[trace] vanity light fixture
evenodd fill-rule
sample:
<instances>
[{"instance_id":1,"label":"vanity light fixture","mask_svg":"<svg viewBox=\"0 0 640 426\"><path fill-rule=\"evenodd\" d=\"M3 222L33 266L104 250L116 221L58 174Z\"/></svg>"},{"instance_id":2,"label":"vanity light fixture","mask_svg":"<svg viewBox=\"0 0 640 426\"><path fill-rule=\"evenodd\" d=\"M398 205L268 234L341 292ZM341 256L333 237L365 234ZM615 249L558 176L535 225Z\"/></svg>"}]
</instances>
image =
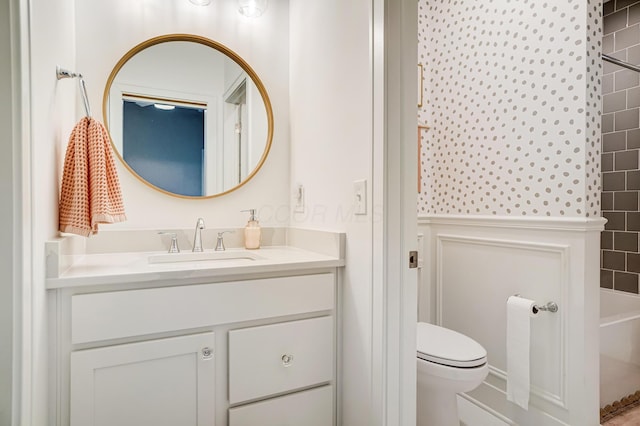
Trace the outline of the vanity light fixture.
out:
<instances>
[{"instance_id":1,"label":"vanity light fixture","mask_svg":"<svg viewBox=\"0 0 640 426\"><path fill-rule=\"evenodd\" d=\"M165 110L167 111L174 110L176 106L164 104L158 103L154 103L154 107L161 110Z\"/></svg>"},{"instance_id":2,"label":"vanity light fixture","mask_svg":"<svg viewBox=\"0 0 640 426\"><path fill-rule=\"evenodd\" d=\"M211 2L211 0L188 0L192 3L199 6L206 6L210 4Z\"/></svg>"},{"instance_id":3,"label":"vanity light fixture","mask_svg":"<svg viewBox=\"0 0 640 426\"><path fill-rule=\"evenodd\" d=\"M267 7L267 0L238 0L239 12L246 17L255 18L259 17L263 14Z\"/></svg>"}]
</instances>

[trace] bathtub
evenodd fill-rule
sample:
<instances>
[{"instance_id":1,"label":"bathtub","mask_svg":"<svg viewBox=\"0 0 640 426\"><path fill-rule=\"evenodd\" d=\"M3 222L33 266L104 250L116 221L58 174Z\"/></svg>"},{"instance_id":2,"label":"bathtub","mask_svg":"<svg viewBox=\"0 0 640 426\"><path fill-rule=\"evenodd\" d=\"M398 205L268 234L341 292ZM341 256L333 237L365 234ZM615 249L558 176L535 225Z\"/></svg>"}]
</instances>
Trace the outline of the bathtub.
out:
<instances>
[{"instance_id":1,"label":"bathtub","mask_svg":"<svg viewBox=\"0 0 640 426\"><path fill-rule=\"evenodd\" d=\"M627 293L601 289L600 314L600 408L640 390L640 296Z\"/></svg>"}]
</instances>

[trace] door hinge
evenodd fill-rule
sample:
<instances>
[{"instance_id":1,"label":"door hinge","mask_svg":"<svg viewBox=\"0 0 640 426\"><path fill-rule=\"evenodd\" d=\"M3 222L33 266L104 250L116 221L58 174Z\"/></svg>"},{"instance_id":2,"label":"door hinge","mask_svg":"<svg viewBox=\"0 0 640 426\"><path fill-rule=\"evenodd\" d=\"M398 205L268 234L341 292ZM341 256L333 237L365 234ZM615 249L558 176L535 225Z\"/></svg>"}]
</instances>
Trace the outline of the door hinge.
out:
<instances>
[{"instance_id":1,"label":"door hinge","mask_svg":"<svg viewBox=\"0 0 640 426\"><path fill-rule=\"evenodd\" d=\"M409 267L410 269L417 268L418 266L418 251L410 251L409 254Z\"/></svg>"}]
</instances>

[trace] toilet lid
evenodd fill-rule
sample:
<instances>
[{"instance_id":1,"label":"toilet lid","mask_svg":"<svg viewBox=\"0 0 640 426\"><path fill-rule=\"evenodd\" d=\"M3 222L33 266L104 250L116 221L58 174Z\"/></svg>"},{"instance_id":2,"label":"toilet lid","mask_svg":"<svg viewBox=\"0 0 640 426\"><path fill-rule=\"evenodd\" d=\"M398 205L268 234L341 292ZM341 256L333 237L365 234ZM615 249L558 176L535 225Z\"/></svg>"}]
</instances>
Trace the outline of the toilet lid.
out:
<instances>
[{"instance_id":1,"label":"toilet lid","mask_svg":"<svg viewBox=\"0 0 640 426\"><path fill-rule=\"evenodd\" d=\"M467 336L452 330L426 323L417 323L417 357L424 360L444 365L456 367L476 367L486 363L487 352L480 344Z\"/></svg>"}]
</instances>

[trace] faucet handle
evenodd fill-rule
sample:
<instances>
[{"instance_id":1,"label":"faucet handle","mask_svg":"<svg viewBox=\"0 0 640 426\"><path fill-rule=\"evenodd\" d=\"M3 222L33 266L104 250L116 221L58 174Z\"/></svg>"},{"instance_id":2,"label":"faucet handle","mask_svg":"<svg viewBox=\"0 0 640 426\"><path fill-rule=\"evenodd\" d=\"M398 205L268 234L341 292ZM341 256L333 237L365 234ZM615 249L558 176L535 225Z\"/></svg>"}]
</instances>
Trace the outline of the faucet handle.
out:
<instances>
[{"instance_id":1,"label":"faucet handle","mask_svg":"<svg viewBox=\"0 0 640 426\"><path fill-rule=\"evenodd\" d=\"M222 231L217 233L217 237L216 246L214 250L217 251L222 251L226 250L225 246L224 245L223 235L226 233L235 233L235 231L233 230L225 230L227 231Z\"/></svg>"},{"instance_id":2,"label":"faucet handle","mask_svg":"<svg viewBox=\"0 0 640 426\"><path fill-rule=\"evenodd\" d=\"M180 251L177 240L177 234L174 232L171 232L161 231L157 233L160 235L169 235L171 238L171 242L170 247L168 251L168 253L179 253Z\"/></svg>"}]
</instances>

